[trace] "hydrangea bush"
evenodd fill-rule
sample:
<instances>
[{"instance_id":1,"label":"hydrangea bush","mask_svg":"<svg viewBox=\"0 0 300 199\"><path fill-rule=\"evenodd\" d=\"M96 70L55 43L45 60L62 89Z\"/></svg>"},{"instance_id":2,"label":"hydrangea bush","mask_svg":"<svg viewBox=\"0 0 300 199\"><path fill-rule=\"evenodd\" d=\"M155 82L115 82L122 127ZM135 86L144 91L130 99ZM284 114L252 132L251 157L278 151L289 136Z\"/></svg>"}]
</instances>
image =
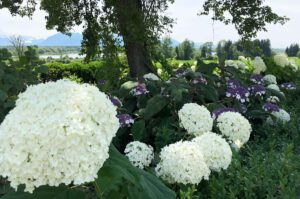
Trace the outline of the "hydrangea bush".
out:
<instances>
[{"instance_id":1,"label":"hydrangea bush","mask_svg":"<svg viewBox=\"0 0 300 199\"><path fill-rule=\"evenodd\" d=\"M110 143L120 126L116 117L116 109L104 93L99 92L97 88L86 84L82 85L77 84L68 80L61 80L56 82L51 82L34 86L28 87L24 93L20 94L15 107L6 117L0 127L0 140L2 144L0 149L1 155L0 174L5 177L11 182L11 186L17 189L19 185L26 184L26 191L31 192L37 187L44 185L57 186L62 183L67 185L73 183L77 185L92 181L97 177L97 173L107 158ZM78 156L79 153L86 154L86 156Z\"/></svg>"},{"instance_id":2,"label":"hydrangea bush","mask_svg":"<svg viewBox=\"0 0 300 199\"><path fill-rule=\"evenodd\" d=\"M48 140L68 148L63 148L56 147L54 151L65 149L67 154L71 154L63 160L77 161L78 165L82 166L90 171L80 175L80 169L69 171L64 172L73 174L68 177L69 181L65 180L53 185L66 184L72 184L67 189L74 185L78 191L94 192L104 198L175 198L188 188L195 191L188 192L190 198L201 194L203 189L216 181L220 176L231 175L232 167L236 166L237 158L245 156L244 152L248 150L246 146L263 139L270 133L260 130L264 126L277 127L284 125L290 125L293 119L287 108L286 100L292 95L297 95L298 91L297 83L293 77L296 73L290 68L285 68L287 73L282 72L282 68L276 65L273 59L261 58L257 57L253 62L247 61L247 67L239 67L239 62L233 61L237 66L221 68L214 62L206 64L200 60L192 67L185 65L172 71L163 77L159 77L153 74L147 74L142 77L125 82L120 88L111 92L108 97L94 87L85 84L81 85L68 81L67 82L78 87L91 88L105 96L103 100L94 102L97 98L81 92L76 98L65 97L69 100L51 101L72 91L72 88L58 95L53 91L42 104L46 102L58 104L41 111L35 107L26 110L40 111L48 127L51 122L57 122L56 126L47 130L63 129L62 133L71 131L71 144L66 139L62 142L52 141L57 137ZM110 123L114 120L115 129L119 128L114 138L103 136L97 139L85 131L106 132L112 129ZM106 150L92 150L100 154L107 154L97 157L94 161L89 161L89 157L93 158L93 152L88 157L84 147L92 148L93 143L103 143L107 145L100 145ZM46 124L37 119L32 122L30 127L35 136L39 135L33 127ZM54 120L59 114L51 116L52 108L68 119L60 121ZM28 178L18 178L17 184L28 184ZM94 170L91 164L101 157L104 157ZM114 116L98 109L100 106L105 110L114 110ZM17 159L25 164L29 157L25 155ZM7 172L2 176L19 175L18 172ZM71 111L67 111L74 101L78 103ZM107 119L107 123L98 123L97 119L101 114L101 121ZM19 140L13 140L10 136L9 142L24 142L23 138ZM88 144L83 146L79 144L83 137ZM67 121L72 123L68 126L62 125ZM22 118L26 113L22 113L16 118ZM32 190L40 185L31 185ZM33 117L27 117L25 124ZM36 188L34 194L39 192L40 188ZM73 113L83 117L73 117ZM276 72L287 75L278 76ZM51 161L54 165L61 162ZM45 139L39 143L48 143ZM4 153L8 153L8 149L3 149ZM109 106L101 106L107 102ZM13 128L21 128L19 124ZM40 183L34 179L32 183ZM91 113L98 115L90 117ZM125 152L123 156L119 151ZM85 162L87 166L79 161ZM87 127L80 123L87 124Z\"/></svg>"}]
</instances>

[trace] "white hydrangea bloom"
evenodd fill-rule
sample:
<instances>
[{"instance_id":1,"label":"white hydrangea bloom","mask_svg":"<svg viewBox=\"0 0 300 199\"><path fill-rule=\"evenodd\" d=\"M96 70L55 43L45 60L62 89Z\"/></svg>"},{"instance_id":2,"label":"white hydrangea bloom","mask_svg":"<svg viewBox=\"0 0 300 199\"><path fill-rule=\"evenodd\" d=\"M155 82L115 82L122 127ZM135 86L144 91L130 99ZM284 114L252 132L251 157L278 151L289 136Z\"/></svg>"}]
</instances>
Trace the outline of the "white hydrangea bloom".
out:
<instances>
[{"instance_id":1,"label":"white hydrangea bloom","mask_svg":"<svg viewBox=\"0 0 300 199\"><path fill-rule=\"evenodd\" d=\"M260 74L261 72L265 72L267 68L262 58L258 56L252 61L253 67L254 65L254 69L253 73L256 74Z\"/></svg>"},{"instance_id":2,"label":"white hydrangea bloom","mask_svg":"<svg viewBox=\"0 0 300 199\"><path fill-rule=\"evenodd\" d=\"M236 62L232 60L226 60L225 63L225 67L233 67L237 69L238 69L238 66Z\"/></svg>"},{"instance_id":3,"label":"white hydrangea bloom","mask_svg":"<svg viewBox=\"0 0 300 199\"><path fill-rule=\"evenodd\" d=\"M136 167L141 168L139 169L144 169L144 167L148 167L151 163L152 159L154 158L154 154L152 146L146 144L138 141L134 141L127 144L124 153L125 151L125 154L128 158L131 163Z\"/></svg>"},{"instance_id":4,"label":"white hydrangea bloom","mask_svg":"<svg viewBox=\"0 0 300 199\"><path fill-rule=\"evenodd\" d=\"M267 102L273 103L277 104L276 103L280 102L280 99L276 96L271 96L267 98Z\"/></svg>"},{"instance_id":5,"label":"white hydrangea bloom","mask_svg":"<svg viewBox=\"0 0 300 199\"><path fill-rule=\"evenodd\" d=\"M156 81L160 80L159 77L152 73L147 73L149 74L145 74L143 77L148 80L151 80Z\"/></svg>"},{"instance_id":6,"label":"white hydrangea bloom","mask_svg":"<svg viewBox=\"0 0 300 199\"><path fill-rule=\"evenodd\" d=\"M222 134L227 137L231 140L238 146L240 147L249 140L252 129L250 124L248 120L243 116L239 113L235 112L224 112L218 117L217 121L217 125Z\"/></svg>"},{"instance_id":7,"label":"white hydrangea bloom","mask_svg":"<svg viewBox=\"0 0 300 199\"><path fill-rule=\"evenodd\" d=\"M293 72L297 72L298 70L299 69L294 60L291 60L289 65L290 65L291 68Z\"/></svg>"},{"instance_id":8,"label":"white hydrangea bloom","mask_svg":"<svg viewBox=\"0 0 300 199\"><path fill-rule=\"evenodd\" d=\"M160 158L161 160L155 169L158 176L172 184L176 183L189 184L199 184L203 178L204 179L208 180L210 174L210 170L205 162L203 155L199 146L195 143L186 141L184 142L181 141L176 143L169 145L163 148L160 154Z\"/></svg>"},{"instance_id":9,"label":"white hydrangea bloom","mask_svg":"<svg viewBox=\"0 0 300 199\"><path fill-rule=\"evenodd\" d=\"M276 117L277 121L284 123L285 123L289 122L291 118L289 113L282 109L280 109L279 112L273 112L272 115L274 115Z\"/></svg>"},{"instance_id":10,"label":"white hydrangea bloom","mask_svg":"<svg viewBox=\"0 0 300 199\"><path fill-rule=\"evenodd\" d=\"M213 120L210 113L206 107L198 105L199 104L193 103L189 103L184 105L178 113L180 121L180 124L186 129L189 134L192 134L198 136L204 133L212 130L213 124Z\"/></svg>"},{"instance_id":11,"label":"white hydrangea bloom","mask_svg":"<svg viewBox=\"0 0 300 199\"><path fill-rule=\"evenodd\" d=\"M263 78L264 82L268 85L272 84L276 84L277 86L277 81L276 76L275 76L271 74L267 74L269 75L265 75Z\"/></svg>"},{"instance_id":12,"label":"white hydrangea bloom","mask_svg":"<svg viewBox=\"0 0 300 199\"><path fill-rule=\"evenodd\" d=\"M248 60L243 56L239 56L238 59L239 61L246 62Z\"/></svg>"},{"instance_id":13,"label":"white hydrangea bloom","mask_svg":"<svg viewBox=\"0 0 300 199\"><path fill-rule=\"evenodd\" d=\"M24 93L20 94L15 107L6 117L0 127L0 175L8 178L13 188L17 189L18 185L23 184L27 185L25 191L32 192L36 188L43 185L57 186L62 183L68 185L72 183L77 185L93 181L97 176L98 171L109 156L109 146L119 127L116 108L105 94L99 91L97 87L86 84L78 84L69 80L58 80L60 81L46 83L28 87Z\"/></svg>"},{"instance_id":14,"label":"white hydrangea bloom","mask_svg":"<svg viewBox=\"0 0 300 199\"><path fill-rule=\"evenodd\" d=\"M280 54L276 54L274 57L274 61L278 66L285 67L289 65L289 63L288 56L284 53L278 53Z\"/></svg>"},{"instance_id":15,"label":"white hydrangea bloom","mask_svg":"<svg viewBox=\"0 0 300 199\"><path fill-rule=\"evenodd\" d=\"M267 88L278 91L279 93L280 91L280 89L277 84L271 84L267 86Z\"/></svg>"},{"instance_id":16,"label":"white hydrangea bloom","mask_svg":"<svg viewBox=\"0 0 300 199\"><path fill-rule=\"evenodd\" d=\"M232 153L231 149L229 145L224 138L221 137L221 136L214 133L209 132L204 134L193 139L192 141L196 143L200 147L207 165L211 170L219 172L222 169L226 170L230 164L231 162L232 157Z\"/></svg>"},{"instance_id":17,"label":"white hydrangea bloom","mask_svg":"<svg viewBox=\"0 0 300 199\"><path fill-rule=\"evenodd\" d=\"M237 61L236 63L238 67L238 69L244 70L246 67L246 65L241 61Z\"/></svg>"}]
</instances>

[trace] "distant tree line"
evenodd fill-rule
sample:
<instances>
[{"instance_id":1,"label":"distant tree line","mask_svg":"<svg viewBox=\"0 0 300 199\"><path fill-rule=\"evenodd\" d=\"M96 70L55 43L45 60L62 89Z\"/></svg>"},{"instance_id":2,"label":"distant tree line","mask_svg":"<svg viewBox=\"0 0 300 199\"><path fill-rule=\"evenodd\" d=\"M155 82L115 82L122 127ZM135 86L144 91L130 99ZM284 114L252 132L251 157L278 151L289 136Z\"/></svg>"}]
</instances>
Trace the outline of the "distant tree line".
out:
<instances>
[{"instance_id":1,"label":"distant tree line","mask_svg":"<svg viewBox=\"0 0 300 199\"><path fill-rule=\"evenodd\" d=\"M297 56L300 49L299 50L299 45L297 44L292 44L288 47L287 47L285 51L288 56L293 57Z\"/></svg>"},{"instance_id":2,"label":"distant tree line","mask_svg":"<svg viewBox=\"0 0 300 199\"><path fill-rule=\"evenodd\" d=\"M213 55L221 52L225 53L225 59L237 59L241 55L249 57L262 56L268 57L272 56L271 43L269 39L258 40L258 39L250 41L244 41L240 40L236 42L229 41L220 41L217 47L214 47L212 42L207 42L201 45L199 49L195 48L195 43L187 39L183 41L183 42L176 46L173 46L172 41L170 37L166 37L162 39L162 40L157 50L163 57L167 59L170 58L174 58L178 60L188 60L200 58L207 59L213 59Z\"/></svg>"}]
</instances>

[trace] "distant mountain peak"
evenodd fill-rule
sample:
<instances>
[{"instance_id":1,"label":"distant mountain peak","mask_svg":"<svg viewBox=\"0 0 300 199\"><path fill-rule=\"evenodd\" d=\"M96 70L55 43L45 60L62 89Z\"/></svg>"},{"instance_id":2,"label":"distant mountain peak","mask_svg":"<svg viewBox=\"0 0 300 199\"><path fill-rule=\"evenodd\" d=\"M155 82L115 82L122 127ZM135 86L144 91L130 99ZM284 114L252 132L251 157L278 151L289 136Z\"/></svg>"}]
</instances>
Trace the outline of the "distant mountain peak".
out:
<instances>
[{"instance_id":1,"label":"distant mountain peak","mask_svg":"<svg viewBox=\"0 0 300 199\"><path fill-rule=\"evenodd\" d=\"M82 38L83 38L81 33L72 33L72 35L70 36L60 33L55 33L57 34L52 35L45 39L37 39L28 37L24 37L26 45L30 45L47 46L80 46L81 44ZM0 36L0 46L6 46L10 45L9 38L4 36Z\"/></svg>"}]
</instances>

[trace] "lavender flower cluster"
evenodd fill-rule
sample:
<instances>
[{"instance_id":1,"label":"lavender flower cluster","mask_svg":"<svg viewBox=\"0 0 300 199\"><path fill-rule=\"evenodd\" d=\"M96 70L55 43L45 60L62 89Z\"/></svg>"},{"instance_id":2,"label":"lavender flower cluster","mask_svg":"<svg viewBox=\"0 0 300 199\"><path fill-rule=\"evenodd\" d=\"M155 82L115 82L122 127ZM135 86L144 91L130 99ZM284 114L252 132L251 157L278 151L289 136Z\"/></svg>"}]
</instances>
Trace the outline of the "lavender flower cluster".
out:
<instances>
[{"instance_id":1,"label":"lavender flower cluster","mask_svg":"<svg viewBox=\"0 0 300 199\"><path fill-rule=\"evenodd\" d=\"M288 90L295 90L296 89L296 85L294 83L288 82L289 83L285 83L281 84L281 88Z\"/></svg>"},{"instance_id":2,"label":"lavender flower cluster","mask_svg":"<svg viewBox=\"0 0 300 199\"><path fill-rule=\"evenodd\" d=\"M268 102L263 105L263 109L268 112L272 112L270 113L275 112L279 112L280 109L278 105Z\"/></svg>"},{"instance_id":3,"label":"lavender flower cluster","mask_svg":"<svg viewBox=\"0 0 300 199\"><path fill-rule=\"evenodd\" d=\"M234 79L231 79L227 81L227 84L228 88L226 94L227 97L231 97L236 99L242 103L248 102L249 100L250 93L247 88L242 87L239 81Z\"/></svg>"}]
</instances>

